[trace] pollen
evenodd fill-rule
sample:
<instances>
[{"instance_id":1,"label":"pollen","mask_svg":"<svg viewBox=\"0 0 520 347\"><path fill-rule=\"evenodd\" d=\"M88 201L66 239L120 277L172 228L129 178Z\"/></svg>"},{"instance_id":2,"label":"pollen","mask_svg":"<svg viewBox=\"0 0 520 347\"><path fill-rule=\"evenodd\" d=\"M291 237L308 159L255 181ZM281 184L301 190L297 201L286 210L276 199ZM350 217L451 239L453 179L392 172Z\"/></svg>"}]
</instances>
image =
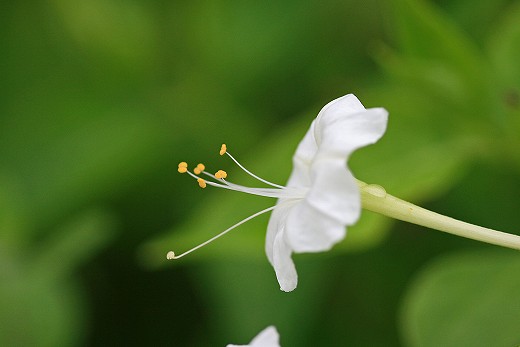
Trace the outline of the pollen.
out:
<instances>
[{"instance_id":1,"label":"pollen","mask_svg":"<svg viewBox=\"0 0 520 347\"><path fill-rule=\"evenodd\" d=\"M223 179L227 177L227 172L222 170L218 170L215 174L215 178L219 179Z\"/></svg>"},{"instance_id":2,"label":"pollen","mask_svg":"<svg viewBox=\"0 0 520 347\"><path fill-rule=\"evenodd\" d=\"M204 179L200 178L198 178L197 181L199 185L201 188L205 188L206 186L206 181Z\"/></svg>"},{"instance_id":3,"label":"pollen","mask_svg":"<svg viewBox=\"0 0 520 347\"><path fill-rule=\"evenodd\" d=\"M178 164L178 171L179 173L183 173L187 172L187 164L186 162L182 162Z\"/></svg>"},{"instance_id":4,"label":"pollen","mask_svg":"<svg viewBox=\"0 0 520 347\"><path fill-rule=\"evenodd\" d=\"M222 156L222 155L226 154L227 148L226 144L222 144L219 154Z\"/></svg>"},{"instance_id":5,"label":"pollen","mask_svg":"<svg viewBox=\"0 0 520 347\"><path fill-rule=\"evenodd\" d=\"M200 162L194 170L194 172L197 176L198 175L203 171L205 170L205 165L204 165L201 163Z\"/></svg>"}]
</instances>

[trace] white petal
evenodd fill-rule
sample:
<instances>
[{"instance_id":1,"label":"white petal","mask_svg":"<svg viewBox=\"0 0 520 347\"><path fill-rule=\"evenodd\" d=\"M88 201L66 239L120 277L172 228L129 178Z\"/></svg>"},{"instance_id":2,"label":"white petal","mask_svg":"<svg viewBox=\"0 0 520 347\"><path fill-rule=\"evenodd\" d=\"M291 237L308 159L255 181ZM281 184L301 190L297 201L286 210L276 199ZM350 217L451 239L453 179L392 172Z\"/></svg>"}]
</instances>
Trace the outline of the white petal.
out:
<instances>
[{"instance_id":1,"label":"white petal","mask_svg":"<svg viewBox=\"0 0 520 347\"><path fill-rule=\"evenodd\" d=\"M318 159L334 157L346 161L352 152L359 148L375 142L382 136L386 129L388 114L386 110L381 108L375 108L366 110L360 102L352 93L334 100L324 106L299 145L293 158L294 169L286 186L299 186L307 187L311 186L310 175L310 166Z\"/></svg>"},{"instance_id":2,"label":"white petal","mask_svg":"<svg viewBox=\"0 0 520 347\"><path fill-rule=\"evenodd\" d=\"M354 177L348 169L344 160L335 158L331 159L329 158L323 159L319 158L312 164L311 174L313 183L305 198L306 202L317 210L326 215L345 225L352 225L358 220L361 209L361 200L358 186Z\"/></svg>"},{"instance_id":3,"label":"white petal","mask_svg":"<svg viewBox=\"0 0 520 347\"><path fill-rule=\"evenodd\" d=\"M274 259L273 255L274 251L274 245L275 239L278 233L284 229L287 216L290 210L295 203L294 201L289 201L284 199L280 199L277 204L276 207L271 214L268 224L266 236L265 249L267 257L272 266L274 266Z\"/></svg>"},{"instance_id":4,"label":"white petal","mask_svg":"<svg viewBox=\"0 0 520 347\"><path fill-rule=\"evenodd\" d=\"M298 253L307 252L316 252L327 251L335 244L343 239L346 234L346 229L344 224L329 216L317 210L305 201L304 201L292 209L287 219L285 231L288 245L293 251Z\"/></svg>"},{"instance_id":5,"label":"white petal","mask_svg":"<svg viewBox=\"0 0 520 347\"><path fill-rule=\"evenodd\" d=\"M314 137L314 131L316 120L314 120L311 124L309 129L302 140L299 144L295 153L294 158L305 164L309 165L314 157L318 149L316 141Z\"/></svg>"},{"instance_id":6,"label":"white petal","mask_svg":"<svg viewBox=\"0 0 520 347\"><path fill-rule=\"evenodd\" d=\"M269 326L260 333L251 341L250 346L253 347L279 347L279 334L274 326Z\"/></svg>"},{"instance_id":7,"label":"white petal","mask_svg":"<svg viewBox=\"0 0 520 347\"><path fill-rule=\"evenodd\" d=\"M305 185L305 183L295 182L300 180L301 177L305 177L305 175L300 176L298 170L296 170L298 166L302 168L309 167L314 159L318 150L318 146L322 140L317 140L316 136L322 136L320 128L325 125L318 125L323 122L327 123L329 119L340 117L343 117L347 114L355 113L366 110L365 109L358 99L351 93L330 102L321 109L316 119L312 122L310 127L302 140L299 144L293 158L295 169L291 178L293 185ZM327 118L322 121L323 117Z\"/></svg>"},{"instance_id":8,"label":"white petal","mask_svg":"<svg viewBox=\"0 0 520 347\"><path fill-rule=\"evenodd\" d=\"M276 207L273 211L268 226L265 248L268 259L275 271L277 279L280 285L280 289L287 292L295 289L297 284L297 275L295 267L291 257L292 251L286 242L284 232L287 216L291 210L297 203L295 200L287 200L281 199Z\"/></svg>"},{"instance_id":9,"label":"white petal","mask_svg":"<svg viewBox=\"0 0 520 347\"><path fill-rule=\"evenodd\" d=\"M269 326L261 332L247 345L238 345L228 344L227 347L280 347L279 342L279 334L274 326Z\"/></svg>"},{"instance_id":10,"label":"white petal","mask_svg":"<svg viewBox=\"0 0 520 347\"><path fill-rule=\"evenodd\" d=\"M287 292L294 290L297 285L297 275L295 267L291 257L292 251L285 239L283 229L275 236L273 251L273 264L280 287L281 290Z\"/></svg>"},{"instance_id":11,"label":"white petal","mask_svg":"<svg viewBox=\"0 0 520 347\"><path fill-rule=\"evenodd\" d=\"M351 153L357 149L376 142L385 133L388 116L387 110L382 108L374 108L366 110L350 113L346 111L342 113L337 110L331 113L324 113L319 122L316 123L315 130L315 136L318 147L316 157L320 157L341 156L345 158L349 157Z\"/></svg>"}]
</instances>

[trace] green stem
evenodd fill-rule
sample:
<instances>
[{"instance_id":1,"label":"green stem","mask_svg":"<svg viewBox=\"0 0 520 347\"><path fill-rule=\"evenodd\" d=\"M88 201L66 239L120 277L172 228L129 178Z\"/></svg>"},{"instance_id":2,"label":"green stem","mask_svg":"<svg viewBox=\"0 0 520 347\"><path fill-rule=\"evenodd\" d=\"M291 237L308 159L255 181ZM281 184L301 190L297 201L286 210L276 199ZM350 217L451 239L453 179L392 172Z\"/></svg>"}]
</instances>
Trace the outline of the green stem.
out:
<instances>
[{"instance_id":1,"label":"green stem","mask_svg":"<svg viewBox=\"0 0 520 347\"><path fill-rule=\"evenodd\" d=\"M482 227L454 219L428 210L405 201L386 193L383 187L358 181L361 192L361 196L363 208L393 218L460 236L509 248L520 250L520 236Z\"/></svg>"}]
</instances>

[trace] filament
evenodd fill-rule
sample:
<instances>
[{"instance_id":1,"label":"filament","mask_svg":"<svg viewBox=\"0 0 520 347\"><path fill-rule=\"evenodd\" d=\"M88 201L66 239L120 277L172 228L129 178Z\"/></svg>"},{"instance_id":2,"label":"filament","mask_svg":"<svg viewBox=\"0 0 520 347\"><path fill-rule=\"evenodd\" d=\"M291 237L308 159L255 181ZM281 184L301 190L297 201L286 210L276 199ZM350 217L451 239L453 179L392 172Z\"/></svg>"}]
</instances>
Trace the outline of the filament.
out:
<instances>
[{"instance_id":1,"label":"filament","mask_svg":"<svg viewBox=\"0 0 520 347\"><path fill-rule=\"evenodd\" d=\"M277 206L273 206L258 212L244 219L232 226L220 233L206 241L191 249L179 255L175 255L174 251L169 251L167 254L167 259L169 260L178 259L204 246L210 243L224 235L235 228L248 221L272 210Z\"/></svg>"}]
</instances>

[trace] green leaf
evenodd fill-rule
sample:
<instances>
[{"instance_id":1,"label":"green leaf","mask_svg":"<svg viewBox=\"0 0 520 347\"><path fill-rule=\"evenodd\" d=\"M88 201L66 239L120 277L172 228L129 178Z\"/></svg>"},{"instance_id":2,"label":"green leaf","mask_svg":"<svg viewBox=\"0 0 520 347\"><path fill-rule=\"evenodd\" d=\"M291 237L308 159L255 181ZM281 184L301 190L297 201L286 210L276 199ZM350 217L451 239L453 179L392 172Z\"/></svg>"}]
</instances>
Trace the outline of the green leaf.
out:
<instances>
[{"instance_id":1,"label":"green leaf","mask_svg":"<svg viewBox=\"0 0 520 347\"><path fill-rule=\"evenodd\" d=\"M0 346L66 346L79 344L84 334L85 318L84 314L85 308L82 293L77 285L71 278L74 270L92 256L112 238L112 217L102 211L90 211L84 213L65 226L61 232L45 242L39 244L34 250L28 249L22 252L4 247L0 242L0 308Z\"/></svg>"},{"instance_id":2,"label":"green leaf","mask_svg":"<svg viewBox=\"0 0 520 347\"><path fill-rule=\"evenodd\" d=\"M160 162L159 157L165 155L166 135L155 121L136 111L115 110L108 112L86 102L76 104L75 117L65 115L66 110L60 110L61 114L49 116L45 122L26 115L9 119L2 129L1 150L2 157L0 161L11 174L16 176L20 187L17 198L27 211L27 225L35 232L39 232L73 209L108 193L123 189L132 179L149 170L149 166Z\"/></svg>"},{"instance_id":3,"label":"green leaf","mask_svg":"<svg viewBox=\"0 0 520 347\"><path fill-rule=\"evenodd\" d=\"M517 292L520 285L520 258L515 251L486 251L486 252L459 254L442 258L424 269L413 284L405 297L402 315L402 330L407 346L414 347L444 346L501 347L518 346L520 342L520 297Z\"/></svg>"},{"instance_id":4,"label":"green leaf","mask_svg":"<svg viewBox=\"0 0 520 347\"><path fill-rule=\"evenodd\" d=\"M129 2L113 0L105 1L98 0L85 2L81 1L71 1L53 0L50 14L54 10L65 30L78 44L92 53L96 53L112 60L115 67L120 69L122 65L133 72L143 66L151 67L154 55L157 51L155 44L155 25L148 7L136 2Z\"/></svg>"},{"instance_id":5,"label":"green leaf","mask_svg":"<svg viewBox=\"0 0 520 347\"><path fill-rule=\"evenodd\" d=\"M451 69L460 73L465 82L478 85L484 82L481 77L481 68L483 64L480 60L480 54L477 48L448 17L432 5L422 0L395 0L396 5L394 9L397 26L398 42L403 53L412 60L435 61L444 63Z\"/></svg>"},{"instance_id":6,"label":"green leaf","mask_svg":"<svg viewBox=\"0 0 520 347\"><path fill-rule=\"evenodd\" d=\"M520 92L520 67L518 62L520 61L520 4L516 3L510 6L509 11L505 12L503 19L497 23L499 24L490 37L489 48L488 48L491 59L496 72L505 85L510 88L509 92L512 93L516 92L518 99ZM517 107L520 102L517 100Z\"/></svg>"},{"instance_id":7,"label":"green leaf","mask_svg":"<svg viewBox=\"0 0 520 347\"><path fill-rule=\"evenodd\" d=\"M62 278L71 274L80 265L90 258L95 251L105 246L114 237L114 221L112 216L105 211L101 210L87 210L57 231L48 236L48 239L42 242L37 245L37 254L31 258L31 270L35 275L51 278Z\"/></svg>"},{"instance_id":8,"label":"green leaf","mask_svg":"<svg viewBox=\"0 0 520 347\"><path fill-rule=\"evenodd\" d=\"M305 345L306 340L313 335L314 328L319 325L320 317L319 313L323 303L322 295L327 292L329 283L326 278L330 273L324 270L330 267L333 262L323 256L301 255L298 260L298 270L300 281L297 289L290 293L281 292L273 270L269 263L264 258L260 261L237 259L224 259L199 266L194 274L195 282L206 298L206 308L212 322L212 333L221 337L222 341L248 341L262 329L269 325L275 325L282 334L283 345L298 346ZM208 345L201 342L196 345Z\"/></svg>"}]
</instances>

